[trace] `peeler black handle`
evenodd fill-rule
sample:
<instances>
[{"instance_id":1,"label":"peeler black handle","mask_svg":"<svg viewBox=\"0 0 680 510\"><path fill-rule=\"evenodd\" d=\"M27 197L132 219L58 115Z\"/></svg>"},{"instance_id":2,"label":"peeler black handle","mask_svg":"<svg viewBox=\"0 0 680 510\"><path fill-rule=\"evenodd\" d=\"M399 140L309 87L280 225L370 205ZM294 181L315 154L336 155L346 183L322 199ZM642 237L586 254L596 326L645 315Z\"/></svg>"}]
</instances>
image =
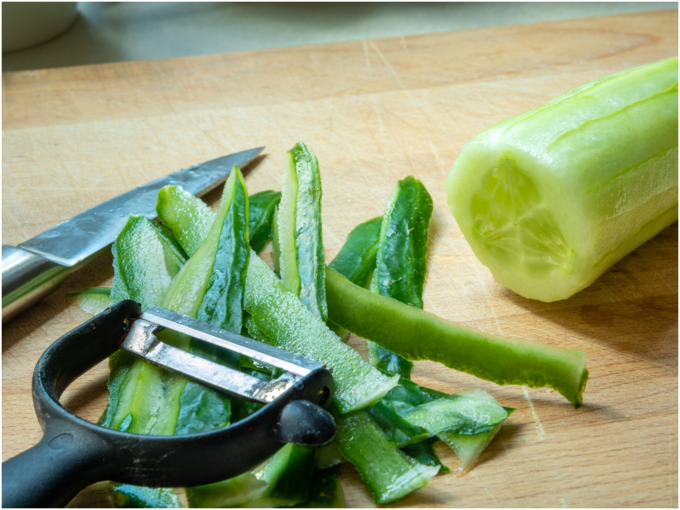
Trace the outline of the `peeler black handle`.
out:
<instances>
[{"instance_id":1,"label":"peeler black handle","mask_svg":"<svg viewBox=\"0 0 680 510\"><path fill-rule=\"evenodd\" d=\"M90 474L101 470L92 469L97 456L96 446L88 442L82 443L70 432L46 434L38 444L2 464L2 506L6 508L30 508L63 507L84 488L98 480L92 480Z\"/></svg>"},{"instance_id":2,"label":"peeler black handle","mask_svg":"<svg viewBox=\"0 0 680 510\"><path fill-rule=\"evenodd\" d=\"M48 348L38 362L34 372L32 389L35 410L45 435L36 446L2 464L2 507L50 507L65 506L80 490L93 483L104 480L149 487L175 487L204 485L236 476L261 464L288 442L311 445L322 445L331 440L336 432L333 418L321 407L331 402L334 386L332 376L325 368L315 369L304 378L305 384L296 384L253 415L227 427L207 432L177 436L149 436L112 430L88 422L71 413L58 402L63 391L78 377L115 352L127 331L129 320L138 317L141 312L138 303L123 300L62 337Z\"/></svg>"},{"instance_id":3,"label":"peeler black handle","mask_svg":"<svg viewBox=\"0 0 680 510\"><path fill-rule=\"evenodd\" d=\"M35 410L44 432L42 440L32 448L2 463L2 506L11 508L26 507L55 507L64 506L81 490L95 481L107 479L110 463L106 462L114 455L110 442L96 433L98 428L73 415L58 403L58 399L71 382L96 364L116 351L122 337L127 332L127 320L138 316L141 312L137 303L126 301L89 320L52 344L39 359L33 377L32 391Z\"/></svg>"}]
</instances>

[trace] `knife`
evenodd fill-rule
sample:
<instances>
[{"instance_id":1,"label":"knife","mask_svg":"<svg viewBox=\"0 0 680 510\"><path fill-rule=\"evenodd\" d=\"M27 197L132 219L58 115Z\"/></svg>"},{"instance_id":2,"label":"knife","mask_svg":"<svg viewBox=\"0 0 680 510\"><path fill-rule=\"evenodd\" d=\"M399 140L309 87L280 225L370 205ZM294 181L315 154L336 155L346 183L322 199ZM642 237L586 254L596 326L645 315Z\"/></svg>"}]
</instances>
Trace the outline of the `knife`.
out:
<instances>
[{"instance_id":1,"label":"knife","mask_svg":"<svg viewBox=\"0 0 680 510\"><path fill-rule=\"evenodd\" d=\"M136 188L83 212L16 246L2 244L2 319L3 323L56 290L69 274L85 265L103 253L113 242L127 221L129 214L143 215L151 219L156 218L155 204L158 191L165 185L179 185L196 196L201 196L225 181L234 165L245 166L265 148L260 147L222 157L189 167Z\"/></svg>"}]
</instances>

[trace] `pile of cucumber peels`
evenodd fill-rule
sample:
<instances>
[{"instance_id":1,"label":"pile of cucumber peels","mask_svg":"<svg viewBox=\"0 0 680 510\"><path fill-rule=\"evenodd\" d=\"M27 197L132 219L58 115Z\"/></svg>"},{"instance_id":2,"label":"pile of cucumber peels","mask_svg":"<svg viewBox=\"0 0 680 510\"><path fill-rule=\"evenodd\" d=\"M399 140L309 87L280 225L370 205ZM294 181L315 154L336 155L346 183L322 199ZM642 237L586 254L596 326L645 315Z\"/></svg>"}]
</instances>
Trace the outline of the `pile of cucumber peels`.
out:
<instances>
[{"instance_id":1,"label":"pile of cucumber peels","mask_svg":"<svg viewBox=\"0 0 680 510\"><path fill-rule=\"evenodd\" d=\"M328 268L325 263L321 219L321 180L318 162L311 150L300 142L286 156L282 192L267 191L249 196L241 171L235 166L227 182L216 214L205 203L178 187L168 185L159 192L157 204L158 222L132 215L113 245L114 273L113 289L95 288L69 295L84 310L93 314L124 298L140 302L144 310L157 305L324 363L332 369L337 391L331 409L338 428L334 442L320 448L288 444L259 469L216 484L185 489L189 507L344 507L338 464L351 461L379 505L393 502L426 485L433 476L450 470L439 461L432 444L441 440L457 453L459 475L470 469L512 411L481 390L450 395L419 386L410 379L412 360L431 359L496 383L553 387L578 407L588 377L583 353L527 340L506 339L459 326L422 311L429 223L433 202L423 184L411 176L399 182L382 216L357 226ZM120 350L110 358L109 402L99 424L114 429L145 434L188 434L227 426L255 413L261 406L230 397L165 371ZM279 376L267 367L229 352L208 349L186 337L165 330L166 341L198 355L264 379ZM152 489L113 484L116 506L178 507L181 502L171 489ZM350 331L369 340L369 363L344 342ZM272 237L276 274L257 254Z\"/></svg>"}]
</instances>

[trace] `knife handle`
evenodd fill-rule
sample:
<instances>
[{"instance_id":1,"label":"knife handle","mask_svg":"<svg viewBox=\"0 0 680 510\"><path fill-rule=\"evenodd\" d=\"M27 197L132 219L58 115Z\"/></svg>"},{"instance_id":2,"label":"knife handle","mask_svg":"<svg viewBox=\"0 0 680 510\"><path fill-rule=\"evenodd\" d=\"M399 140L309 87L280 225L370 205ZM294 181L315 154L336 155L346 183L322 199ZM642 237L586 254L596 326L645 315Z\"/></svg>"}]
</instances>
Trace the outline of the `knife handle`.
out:
<instances>
[{"instance_id":1,"label":"knife handle","mask_svg":"<svg viewBox=\"0 0 680 510\"><path fill-rule=\"evenodd\" d=\"M73 269L57 264L41 256L17 247L2 244L2 322L4 323L17 314L31 306L57 289Z\"/></svg>"}]
</instances>

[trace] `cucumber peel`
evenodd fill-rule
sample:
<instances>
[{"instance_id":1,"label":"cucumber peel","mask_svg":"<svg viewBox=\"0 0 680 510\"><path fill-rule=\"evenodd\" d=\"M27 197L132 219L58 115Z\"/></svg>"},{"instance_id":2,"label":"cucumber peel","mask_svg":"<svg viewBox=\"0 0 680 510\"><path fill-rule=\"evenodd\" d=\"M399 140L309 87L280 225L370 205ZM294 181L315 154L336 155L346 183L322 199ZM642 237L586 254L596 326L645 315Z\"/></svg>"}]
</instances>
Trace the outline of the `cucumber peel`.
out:
<instances>
[{"instance_id":1,"label":"cucumber peel","mask_svg":"<svg viewBox=\"0 0 680 510\"><path fill-rule=\"evenodd\" d=\"M302 302L325 322L327 318L327 310L325 294L325 259L322 236L321 209L321 180L318 162L313 152L301 142L288 152L283 174L282 195L277 218L277 242L281 278L285 286L299 297Z\"/></svg>"},{"instance_id":2,"label":"cucumber peel","mask_svg":"<svg viewBox=\"0 0 680 510\"><path fill-rule=\"evenodd\" d=\"M66 293L66 298L80 308L82 311L92 315L98 314L102 312L111 305L110 298L111 288L101 287L94 287L80 291L71 291Z\"/></svg>"},{"instance_id":3,"label":"cucumber peel","mask_svg":"<svg viewBox=\"0 0 680 510\"><path fill-rule=\"evenodd\" d=\"M177 251L176 247L160 229L158 225L143 216L131 215L112 245L114 276L110 297L112 303L127 299L133 299L141 304L143 311L160 303L172 280L179 272L186 261L186 256ZM127 255L134 252L134 256Z\"/></svg>"},{"instance_id":4,"label":"cucumber peel","mask_svg":"<svg viewBox=\"0 0 680 510\"><path fill-rule=\"evenodd\" d=\"M342 453L356 468L378 504L385 504L399 500L411 492L425 486L439 471L440 467L423 464L402 452L393 444L388 441L384 433L365 410L343 415L334 412L337 428L335 441Z\"/></svg>"},{"instance_id":5,"label":"cucumber peel","mask_svg":"<svg viewBox=\"0 0 680 510\"><path fill-rule=\"evenodd\" d=\"M189 256L193 255L207 237L214 219L215 214L205 202L185 190L180 186L168 185L159 190L156 203L156 211L163 224L172 230L180 244ZM191 228L182 228L183 223L191 221Z\"/></svg>"},{"instance_id":6,"label":"cucumber peel","mask_svg":"<svg viewBox=\"0 0 680 510\"><path fill-rule=\"evenodd\" d=\"M255 254L251 253L246 280L245 309L250 313L257 328L268 338L271 345L323 362L332 369L336 387L335 400L341 412L348 412L373 405L398 382L398 376L387 378L375 368L363 360L358 352L343 343L324 323L319 317L310 311L295 294L288 290L269 268L266 263Z\"/></svg>"},{"instance_id":7,"label":"cucumber peel","mask_svg":"<svg viewBox=\"0 0 680 510\"><path fill-rule=\"evenodd\" d=\"M375 268L383 217L379 216L360 224L352 230L338 253L329 266L357 285L365 287L371 282L373 272Z\"/></svg>"},{"instance_id":8,"label":"cucumber peel","mask_svg":"<svg viewBox=\"0 0 680 510\"><path fill-rule=\"evenodd\" d=\"M446 181L448 203L459 227L478 259L489 268L497 281L524 297L550 302L567 298L590 285L614 263L678 219L678 58L674 57L618 73L581 86L537 108L508 119L473 137L459 154Z\"/></svg>"},{"instance_id":9,"label":"cucumber peel","mask_svg":"<svg viewBox=\"0 0 680 510\"><path fill-rule=\"evenodd\" d=\"M281 199L281 193L270 190L266 190L249 196L249 223L248 227L251 248L257 253L261 251L272 236L272 219L277 206Z\"/></svg>"},{"instance_id":10,"label":"cucumber peel","mask_svg":"<svg viewBox=\"0 0 680 510\"><path fill-rule=\"evenodd\" d=\"M524 385L536 388L548 386L556 390L576 407L580 406L588 377L585 354L581 351L563 348L527 339L509 338L489 334L448 321L422 310L407 306L396 300L375 294L353 284L329 267L326 272L326 287L329 306L329 319L359 336L374 341L383 347L411 360L430 360L439 362L449 367L501 385Z\"/></svg>"}]
</instances>

